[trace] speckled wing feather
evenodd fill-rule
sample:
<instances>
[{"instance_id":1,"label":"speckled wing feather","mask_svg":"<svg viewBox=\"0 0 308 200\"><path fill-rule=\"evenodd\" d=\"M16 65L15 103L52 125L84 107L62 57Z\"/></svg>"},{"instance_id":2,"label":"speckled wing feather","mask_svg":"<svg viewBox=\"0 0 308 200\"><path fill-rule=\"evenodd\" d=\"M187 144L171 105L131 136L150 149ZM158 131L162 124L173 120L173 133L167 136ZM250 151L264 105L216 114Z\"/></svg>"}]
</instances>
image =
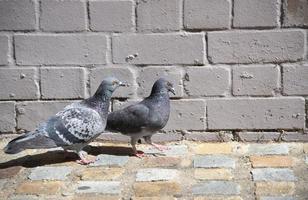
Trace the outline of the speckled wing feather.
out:
<instances>
[{"instance_id":1,"label":"speckled wing feather","mask_svg":"<svg viewBox=\"0 0 308 200\"><path fill-rule=\"evenodd\" d=\"M85 107L77 107L73 108L66 109L58 113L53 117L48 120L44 127L44 130L42 130L46 136L54 140L58 146L67 146L79 143L87 143L93 139L99 134L103 131L106 125L106 120L102 120L102 119L98 112L92 109Z\"/></svg>"}]
</instances>

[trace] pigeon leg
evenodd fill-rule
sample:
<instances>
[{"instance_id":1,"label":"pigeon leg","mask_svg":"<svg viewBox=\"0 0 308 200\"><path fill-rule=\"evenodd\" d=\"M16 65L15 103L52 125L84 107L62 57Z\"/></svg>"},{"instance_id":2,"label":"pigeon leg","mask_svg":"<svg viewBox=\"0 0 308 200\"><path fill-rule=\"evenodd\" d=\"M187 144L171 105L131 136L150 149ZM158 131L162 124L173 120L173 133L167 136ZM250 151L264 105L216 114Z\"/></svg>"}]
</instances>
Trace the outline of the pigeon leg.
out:
<instances>
[{"instance_id":1,"label":"pigeon leg","mask_svg":"<svg viewBox=\"0 0 308 200\"><path fill-rule=\"evenodd\" d=\"M145 142L151 145L155 148L161 151L166 150L170 149L169 148L169 147L162 145L157 144L152 142L151 140L151 136L144 136Z\"/></svg>"},{"instance_id":2,"label":"pigeon leg","mask_svg":"<svg viewBox=\"0 0 308 200\"><path fill-rule=\"evenodd\" d=\"M143 153L145 152L139 151L137 150L136 145L136 141L139 140L135 138L131 138L131 142L133 153L133 155L139 158L140 158L147 156Z\"/></svg>"},{"instance_id":3,"label":"pigeon leg","mask_svg":"<svg viewBox=\"0 0 308 200\"><path fill-rule=\"evenodd\" d=\"M86 165L94 162L96 160L89 160L85 158L84 153L83 151L79 151L78 154L80 158L80 160L75 161L79 164Z\"/></svg>"}]
</instances>

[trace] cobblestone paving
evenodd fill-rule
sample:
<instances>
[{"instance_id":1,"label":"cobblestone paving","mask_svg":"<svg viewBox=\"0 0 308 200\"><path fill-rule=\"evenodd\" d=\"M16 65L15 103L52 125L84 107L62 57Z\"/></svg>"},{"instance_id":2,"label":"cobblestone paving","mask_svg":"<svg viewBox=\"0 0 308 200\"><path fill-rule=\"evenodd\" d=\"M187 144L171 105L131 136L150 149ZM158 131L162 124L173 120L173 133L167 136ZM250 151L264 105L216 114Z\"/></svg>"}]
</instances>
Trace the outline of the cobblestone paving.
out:
<instances>
[{"instance_id":1,"label":"cobblestone paving","mask_svg":"<svg viewBox=\"0 0 308 200\"><path fill-rule=\"evenodd\" d=\"M67 200L96 199L111 200L121 199L126 200L191 200L244 200L248 199L267 200L308 200L308 143L266 143L262 144L230 142L224 143L203 143L182 141L175 143L167 143L170 149L160 153L147 145L138 145L139 149L145 151L148 156L141 159L130 156L131 151L129 144L116 144L100 142L91 143L88 149L89 157L98 155L97 160L89 166L79 165L73 161L77 157L72 153L66 158L61 150L48 151L44 150L28 150L16 155L5 155L1 150L0 157L0 199L22 200L51 199ZM2 149L8 139L3 139L0 143Z\"/></svg>"}]
</instances>

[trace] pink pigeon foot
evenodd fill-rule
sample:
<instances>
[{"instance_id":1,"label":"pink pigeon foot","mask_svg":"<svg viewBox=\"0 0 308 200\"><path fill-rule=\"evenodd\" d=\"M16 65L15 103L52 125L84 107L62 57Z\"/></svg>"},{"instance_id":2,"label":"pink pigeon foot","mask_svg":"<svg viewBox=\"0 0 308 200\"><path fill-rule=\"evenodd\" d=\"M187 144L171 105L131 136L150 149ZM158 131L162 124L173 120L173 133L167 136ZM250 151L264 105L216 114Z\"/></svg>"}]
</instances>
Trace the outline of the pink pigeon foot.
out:
<instances>
[{"instance_id":1,"label":"pink pigeon foot","mask_svg":"<svg viewBox=\"0 0 308 200\"><path fill-rule=\"evenodd\" d=\"M142 151L137 151L137 152L133 154L135 156L139 158L147 157L147 155Z\"/></svg>"},{"instance_id":2,"label":"pink pigeon foot","mask_svg":"<svg viewBox=\"0 0 308 200\"><path fill-rule=\"evenodd\" d=\"M83 165L87 165L94 162L96 160L90 160L84 159L86 160L79 159L81 160L76 160L77 163Z\"/></svg>"}]
</instances>

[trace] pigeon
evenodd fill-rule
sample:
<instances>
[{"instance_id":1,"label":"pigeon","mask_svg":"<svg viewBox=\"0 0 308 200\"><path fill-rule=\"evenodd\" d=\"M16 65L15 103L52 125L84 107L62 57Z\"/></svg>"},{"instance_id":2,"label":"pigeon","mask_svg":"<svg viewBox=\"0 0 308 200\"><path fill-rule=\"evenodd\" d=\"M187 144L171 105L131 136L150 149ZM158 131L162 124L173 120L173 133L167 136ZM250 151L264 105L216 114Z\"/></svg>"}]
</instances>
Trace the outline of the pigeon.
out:
<instances>
[{"instance_id":1,"label":"pigeon","mask_svg":"<svg viewBox=\"0 0 308 200\"><path fill-rule=\"evenodd\" d=\"M73 103L67 106L55 115L49 118L46 122L42 123L33 131L29 132L10 141L4 149L5 153L10 154L15 154L27 149L42 149L62 147L66 153L68 150L72 150L78 154L81 159L76 161L81 164L88 164L94 161L85 159L84 151L82 150L85 146L96 138L101 133L105 130L110 100L113 92L120 86L125 86L126 84L113 77L110 77L103 80L93 96L82 101Z\"/></svg>"},{"instance_id":2,"label":"pigeon","mask_svg":"<svg viewBox=\"0 0 308 200\"><path fill-rule=\"evenodd\" d=\"M172 83L160 77L154 84L152 88L150 96L149 96L142 101L138 103L113 112L108 115L107 121L107 125L106 129L112 132L119 132L123 134L131 137L131 143L134 155L138 157L143 157L144 153L140 151L137 151L136 146L135 147L137 141L142 138L149 144L160 150L164 150L166 148L164 146L153 143L151 140L152 135L161 129L164 128L168 121L170 113L170 107L169 92L175 93Z\"/></svg>"}]
</instances>

